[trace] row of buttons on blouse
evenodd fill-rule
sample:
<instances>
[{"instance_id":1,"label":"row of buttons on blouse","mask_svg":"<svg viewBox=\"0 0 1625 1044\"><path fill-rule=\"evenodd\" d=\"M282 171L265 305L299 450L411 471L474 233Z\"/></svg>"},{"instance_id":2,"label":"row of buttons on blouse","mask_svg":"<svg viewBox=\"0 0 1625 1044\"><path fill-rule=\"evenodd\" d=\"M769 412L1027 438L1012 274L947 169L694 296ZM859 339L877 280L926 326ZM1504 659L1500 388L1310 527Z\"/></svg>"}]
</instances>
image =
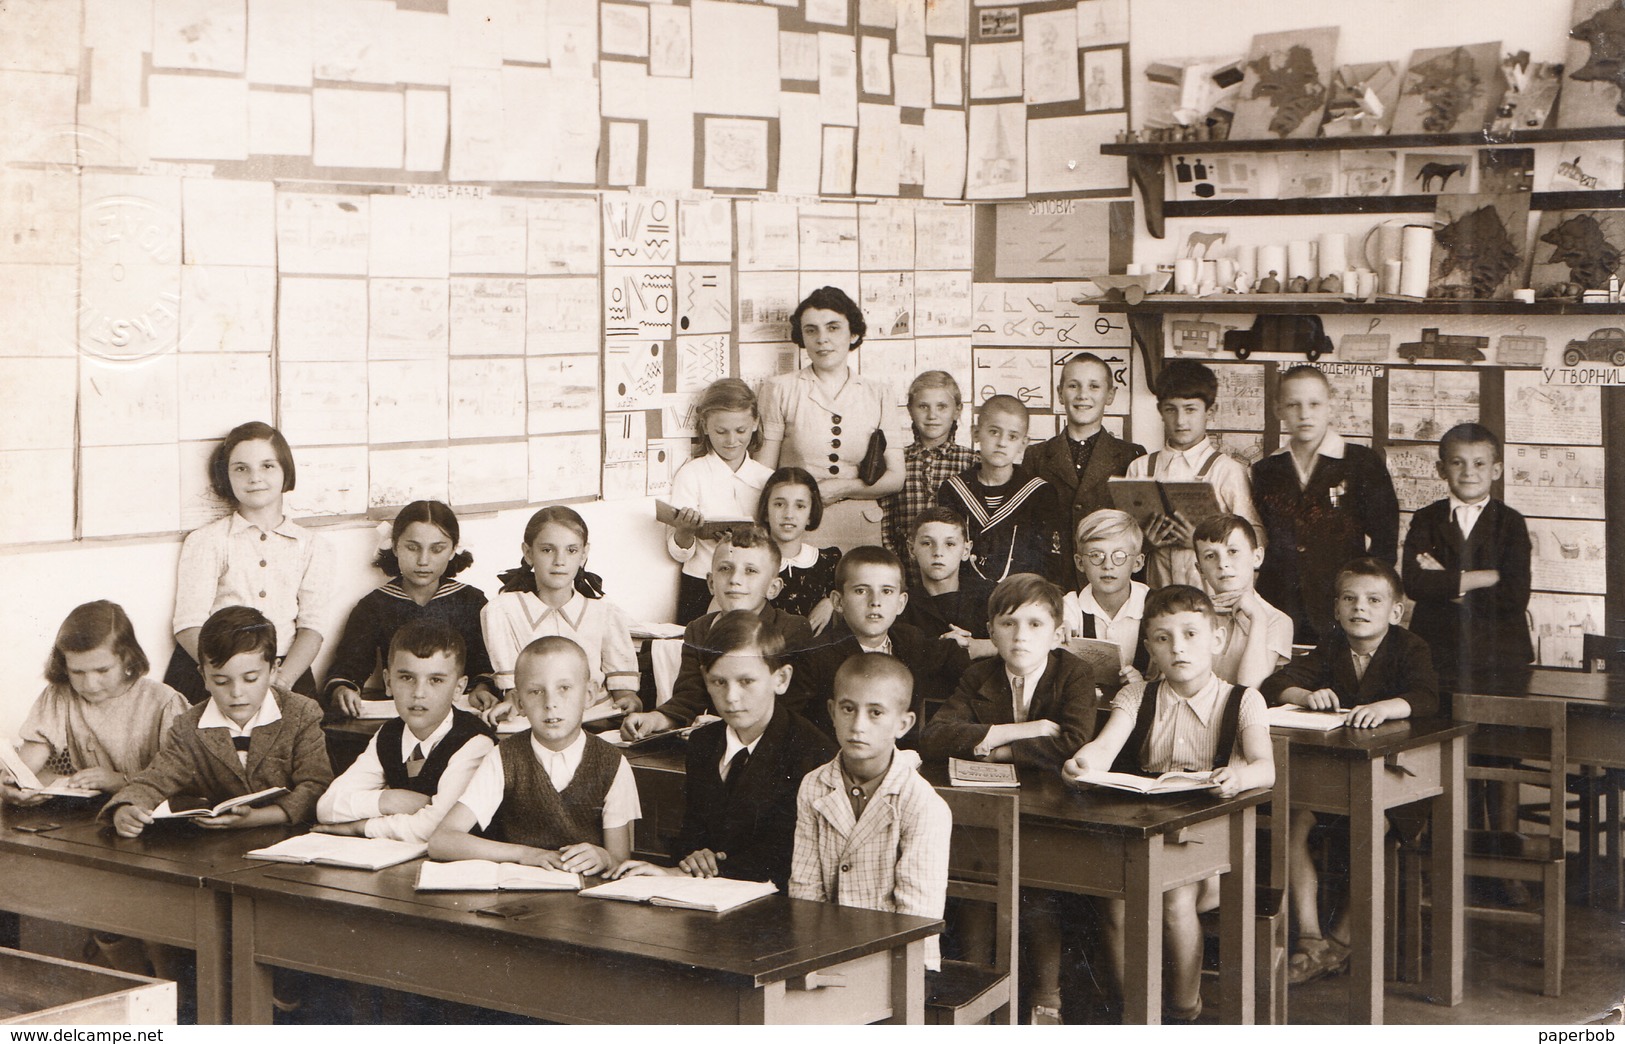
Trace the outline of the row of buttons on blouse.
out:
<instances>
[{"instance_id":1,"label":"row of buttons on blouse","mask_svg":"<svg viewBox=\"0 0 1625 1044\"><path fill-rule=\"evenodd\" d=\"M843 433L840 425L843 417L837 413L832 416L831 441L830 445L832 449L838 450L842 444L839 436ZM839 474L839 453L831 452L828 457L830 464L828 470L831 475Z\"/></svg>"}]
</instances>

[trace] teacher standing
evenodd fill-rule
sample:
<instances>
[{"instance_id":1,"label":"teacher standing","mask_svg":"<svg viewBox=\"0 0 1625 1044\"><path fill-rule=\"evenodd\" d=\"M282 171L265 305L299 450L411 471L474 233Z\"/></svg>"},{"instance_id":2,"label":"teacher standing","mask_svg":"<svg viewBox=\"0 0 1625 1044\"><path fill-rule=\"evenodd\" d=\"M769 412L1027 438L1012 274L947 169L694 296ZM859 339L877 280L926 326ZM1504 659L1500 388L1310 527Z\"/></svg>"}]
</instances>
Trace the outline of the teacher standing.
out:
<instances>
[{"instance_id":1,"label":"teacher standing","mask_svg":"<svg viewBox=\"0 0 1625 1044\"><path fill-rule=\"evenodd\" d=\"M867 327L859 307L839 288L826 286L812 292L791 314L791 338L807 353L810 365L793 373L776 376L764 382L759 396L764 440L755 458L767 467L798 466L817 477L825 512L818 536L843 550L866 544L880 545L883 510L877 500L902 488L905 479L904 448L910 435L907 415L883 382L863 378L849 371L849 357L862 343ZM866 454L870 456L869 483L862 476ZM876 432L885 440L883 453L870 453L879 448ZM874 472L883 460L884 469L877 477Z\"/></svg>"}]
</instances>

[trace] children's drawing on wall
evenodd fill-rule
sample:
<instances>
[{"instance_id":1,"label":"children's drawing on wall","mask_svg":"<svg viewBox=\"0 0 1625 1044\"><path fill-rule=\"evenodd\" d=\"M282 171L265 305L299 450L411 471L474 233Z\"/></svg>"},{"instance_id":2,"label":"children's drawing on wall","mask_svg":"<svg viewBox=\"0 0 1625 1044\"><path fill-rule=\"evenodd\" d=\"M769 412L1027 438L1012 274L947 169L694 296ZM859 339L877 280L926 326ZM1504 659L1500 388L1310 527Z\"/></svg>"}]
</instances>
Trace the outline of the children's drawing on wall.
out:
<instances>
[{"instance_id":1,"label":"children's drawing on wall","mask_svg":"<svg viewBox=\"0 0 1625 1044\"><path fill-rule=\"evenodd\" d=\"M1528 520L1532 552L1531 565L1531 581L1534 589L1597 594L1606 594L1606 535L1604 522L1533 518Z\"/></svg>"},{"instance_id":2,"label":"children's drawing on wall","mask_svg":"<svg viewBox=\"0 0 1625 1044\"><path fill-rule=\"evenodd\" d=\"M867 337L871 339L907 337L914 333L914 272L875 273L865 272L860 275L860 305L869 328Z\"/></svg>"},{"instance_id":3,"label":"children's drawing on wall","mask_svg":"<svg viewBox=\"0 0 1625 1044\"><path fill-rule=\"evenodd\" d=\"M1605 618L1605 599L1599 596L1535 592L1530 595L1528 614L1537 652L1537 663L1542 666L1577 668L1582 666L1583 635L1603 633Z\"/></svg>"},{"instance_id":4,"label":"children's drawing on wall","mask_svg":"<svg viewBox=\"0 0 1625 1044\"><path fill-rule=\"evenodd\" d=\"M676 385L678 392L689 393L701 391L709 384L728 375L729 337L725 332L705 335L677 336L675 343L677 370Z\"/></svg>"},{"instance_id":5,"label":"children's drawing on wall","mask_svg":"<svg viewBox=\"0 0 1625 1044\"><path fill-rule=\"evenodd\" d=\"M1064 10L1027 14L1023 43L1024 99L1030 104L1078 101L1080 96L1076 12L1072 10Z\"/></svg>"},{"instance_id":6,"label":"children's drawing on wall","mask_svg":"<svg viewBox=\"0 0 1625 1044\"><path fill-rule=\"evenodd\" d=\"M969 334L971 327L971 299L972 289L971 272L926 272L914 272L914 307L915 333L919 336L952 336Z\"/></svg>"},{"instance_id":7,"label":"children's drawing on wall","mask_svg":"<svg viewBox=\"0 0 1625 1044\"><path fill-rule=\"evenodd\" d=\"M1391 443L1386 448L1386 463L1393 480L1401 511L1413 512L1448 495L1448 487L1437 471L1438 454L1436 445L1404 445Z\"/></svg>"},{"instance_id":8,"label":"children's drawing on wall","mask_svg":"<svg viewBox=\"0 0 1625 1044\"><path fill-rule=\"evenodd\" d=\"M1210 432L1209 439L1216 448L1241 462L1249 468L1264 457L1262 433L1242 432Z\"/></svg>"},{"instance_id":9,"label":"children's drawing on wall","mask_svg":"<svg viewBox=\"0 0 1625 1044\"><path fill-rule=\"evenodd\" d=\"M741 341L788 341L790 316L800 299L798 278L795 272L740 272L738 276L738 336Z\"/></svg>"},{"instance_id":10,"label":"children's drawing on wall","mask_svg":"<svg viewBox=\"0 0 1625 1044\"><path fill-rule=\"evenodd\" d=\"M601 327L598 283L595 278L526 279L526 351L530 354L565 354L597 351Z\"/></svg>"},{"instance_id":11,"label":"children's drawing on wall","mask_svg":"<svg viewBox=\"0 0 1625 1044\"><path fill-rule=\"evenodd\" d=\"M686 78L690 75L692 43L689 9L674 5L650 5L649 76Z\"/></svg>"},{"instance_id":12,"label":"children's drawing on wall","mask_svg":"<svg viewBox=\"0 0 1625 1044\"><path fill-rule=\"evenodd\" d=\"M1566 71L1558 108L1558 126L1563 127L1589 127L1615 125L1625 114L1625 63L1620 59L1625 53L1625 21L1615 0L1574 0L1565 66Z\"/></svg>"},{"instance_id":13,"label":"children's drawing on wall","mask_svg":"<svg viewBox=\"0 0 1625 1044\"><path fill-rule=\"evenodd\" d=\"M1013 395L1031 408L1049 411L1052 403L1050 353L1042 349L993 348L975 350L973 359L974 401L980 403L995 395Z\"/></svg>"},{"instance_id":14,"label":"children's drawing on wall","mask_svg":"<svg viewBox=\"0 0 1625 1044\"><path fill-rule=\"evenodd\" d=\"M1331 387L1329 419L1330 429L1346 436L1369 438L1373 433L1374 408L1373 375L1367 367L1352 373L1346 373L1335 367L1322 368Z\"/></svg>"},{"instance_id":15,"label":"children's drawing on wall","mask_svg":"<svg viewBox=\"0 0 1625 1044\"><path fill-rule=\"evenodd\" d=\"M1245 75L1238 96L1232 133L1233 138L1314 137L1326 102L1339 31L1337 26L1254 35L1245 66Z\"/></svg>"},{"instance_id":16,"label":"children's drawing on wall","mask_svg":"<svg viewBox=\"0 0 1625 1044\"><path fill-rule=\"evenodd\" d=\"M1389 386L1388 439L1399 441L1435 442L1449 429L1459 423L1476 422L1479 417L1480 388L1479 375L1471 372L1402 369L1395 367L1388 370Z\"/></svg>"},{"instance_id":17,"label":"children's drawing on wall","mask_svg":"<svg viewBox=\"0 0 1625 1044\"><path fill-rule=\"evenodd\" d=\"M704 185L711 188L748 189L769 189L768 121L753 119L709 118L704 121Z\"/></svg>"},{"instance_id":18,"label":"children's drawing on wall","mask_svg":"<svg viewBox=\"0 0 1625 1044\"><path fill-rule=\"evenodd\" d=\"M1128 0L1082 0L1077 4L1078 46L1088 47L1127 42L1129 35L1129 15Z\"/></svg>"},{"instance_id":19,"label":"children's drawing on wall","mask_svg":"<svg viewBox=\"0 0 1625 1044\"><path fill-rule=\"evenodd\" d=\"M1107 111L1125 108L1124 79L1124 52L1120 47L1101 50L1085 51L1084 56L1084 98L1086 111Z\"/></svg>"},{"instance_id":20,"label":"children's drawing on wall","mask_svg":"<svg viewBox=\"0 0 1625 1044\"><path fill-rule=\"evenodd\" d=\"M1599 447L1529 446L1508 445L1505 451L1504 483L1506 503L1528 516L1604 519L1604 451Z\"/></svg>"},{"instance_id":21,"label":"children's drawing on wall","mask_svg":"<svg viewBox=\"0 0 1625 1044\"><path fill-rule=\"evenodd\" d=\"M1470 153L1426 153L1408 152L1402 154L1402 171L1400 181L1400 194L1428 194L1446 192L1468 192L1472 185L1473 160Z\"/></svg>"},{"instance_id":22,"label":"children's drawing on wall","mask_svg":"<svg viewBox=\"0 0 1625 1044\"><path fill-rule=\"evenodd\" d=\"M966 198L991 198L1016 197L1025 193L1026 175L1025 106L1018 103L972 106L969 116L967 181Z\"/></svg>"},{"instance_id":23,"label":"children's drawing on wall","mask_svg":"<svg viewBox=\"0 0 1625 1044\"><path fill-rule=\"evenodd\" d=\"M1522 278L1530 196L1526 193L1448 193L1439 195L1435 217L1436 230L1427 297L1443 299L1509 299Z\"/></svg>"},{"instance_id":24,"label":"children's drawing on wall","mask_svg":"<svg viewBox=\"0 0 1625 1044\"><path fill-rule=\"evenodd\" d=\"M1544 384L1541 373L1533 371L1507 371L1505 378L1506 441L1553 444L1601 445L1601 389L1594 387L1569 387Z\"/></svg>"},{"instance_id":25,"label":"children's drawing on wall","mask_svg":"<svg viewBox=\"0 0 1625 1044\"><path fill-rule=\"evenodd\" d=\"M606 265L638 265L673 261L675 252L675 203L668 197L634 196L605 194L602 204L604 261Z\"/></svg>"},{"instance_id":26,"label":"children's drawing on wall","mask_svg":"<svg viewBox=\"0 0 1625 1044\"><path fill-rule=\"evenodd\" d=\"M672 337L674 301L674 271L670 268L606 270L603 282L604 318L604 336L606 343L630 340L663 340Z\"/></svg>"},{"instance_id":27,"label":"children's drawing on wall","mask_svg":"<svg viewBox=\"0 0 1625 1044\"><path fill-rule=\"evenodd\" d=\"M632 344L606 344L604 362L605 408L611 410L639 410L659 407L664 378L663 345L657 341Z\"/></svg>"},{"instance_id":28,"label":"children's drawing on wall","mask_svg":"<svg viewBox=\"0 0 1625 1044\"><path fill-rule=\"evenodd\" d=\"M1265 386L1264 365L1255 363L1210 366L1219 381L1216 402L1217 411L1211 424L1214 428L1230 431L1262 432L1265 419Z\"/></svg>"},{"instance_id":29,"label":"children's drawing on wall","mask_svg":"<svg viewBox=\"0 0 1625 1044\"><path fill-rule=\"evenodd\" d=\"M727 265L680 265L676 272L676 332L680 334L725 333L732 329L732 271Z\"/></svg>"}]
</instances>

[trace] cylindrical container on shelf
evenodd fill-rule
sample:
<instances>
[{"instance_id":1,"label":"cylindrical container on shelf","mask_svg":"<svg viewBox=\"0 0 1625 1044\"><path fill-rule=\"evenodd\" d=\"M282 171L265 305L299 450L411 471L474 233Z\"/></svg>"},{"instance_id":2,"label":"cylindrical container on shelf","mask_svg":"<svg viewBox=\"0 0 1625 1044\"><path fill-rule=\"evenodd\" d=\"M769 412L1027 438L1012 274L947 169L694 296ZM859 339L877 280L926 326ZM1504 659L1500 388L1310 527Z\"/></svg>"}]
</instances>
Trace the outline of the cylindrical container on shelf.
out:
<instances>
[{"instance_id":1,"label":"cylindrical container on shelf","mask_svg":"<svg viewBox=\"0 0 1625 1044\"><path fill-rule=\"evenodd\" d=\"M1402 264L1401 260L1390 260L1383 263L1382 292L1388 294L1399 294L1401 286Z\"/></svg>"},{"instance_id":2,"label":"cylindrical container on shelf","mask_svg":"<svg viewBox=\"0 0 1625 1044\"><path fill-rule=\"evenodd\" d=\"M1325 274L1346 272L1349 268L1348 257L1348 233L1323 233L1319 240L1319 267L1321 272Z\"/></svg>"},{"instance_id":3,"label":"cylindrical container on shelf","mask_svg":"<svg viewBox=\"0 0 1625 1044\"><path fill-rule=\"evenodd\" d=\"M1279 245L1259 246L1257 253L1257 266L1255 270L1255 280L1262 280L1272 275L1277 279L1283 282L1288 278L1286 266L1286 250Z\"/></svg>"},{"instance_id":4,"label":"cylindrical container on shelf","mask_svg":"<svg viewBox=\"0 0 1625 1044\"><path fill-rule=\"evenodd\" d=\"M1236 260L1231 258L1220 258L1215 261L1217 285L1224 290L1229 290L1234 288L1238 267Z\"/></svg>"},{"instance_id":5,"label":"cylindrical container on shelf","mask_svg":"<svg viewBox=\"0 0 1625 1044\"><path fill-rule=\"evenodd\" d=\"M1286 277L1290 279L1303 278L1312 282L1317 278L1317 270L1312 256L1311 243L1303 240L1289 241L1287 248L1287 263Z\"/></svg>"},{"instance_id":6,"label":"cylindrical container on shelf","mask_svg":"<svg viewBox=\"0 0 1625 1044\"><path fill-rule=\"evenodd\" d=\"M1357 296L1365 301L1371 299L1377 288L1377 275L1370 269L1361 267L1355 271Z\"/></svg>"},{"instance_id":7,"label":"cylindrical container on shelf","mask_svg":"<svg viewBox=\"0 0 1625 1044\"><path fill-rule=\"evenodd\" d=\"M1400 295L1412 297L1426 297L1430 275L1430 264L1435 230L1429 225L1413 225L1405 226L1402 238Z\"/></svg>"},{"instance_id":8,"label":"cylindrical container on shelf","mask_svg":"<svg viewBox=\"0 0 1625 1044\"><path fill-rule=\"evenodd\" d=\"M1188 295L1195 293L1197 286L1198 262L1191 258L1178 258L1174 264L1174 283L1176 293Z\"/></svg>"}]
</instances>

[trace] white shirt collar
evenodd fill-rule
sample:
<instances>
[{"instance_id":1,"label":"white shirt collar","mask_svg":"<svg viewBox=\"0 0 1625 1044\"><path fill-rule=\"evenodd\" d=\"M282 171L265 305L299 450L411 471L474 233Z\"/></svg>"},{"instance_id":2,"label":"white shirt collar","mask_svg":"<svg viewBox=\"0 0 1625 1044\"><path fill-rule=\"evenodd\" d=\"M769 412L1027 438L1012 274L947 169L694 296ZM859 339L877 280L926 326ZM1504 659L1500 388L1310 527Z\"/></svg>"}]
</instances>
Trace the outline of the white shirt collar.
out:
<instances>
[{"instance_id":1,"label":"white shirt collar","mask_svg":"<svg viewBox=\"0 0 1625 1044\"><path fill-rule=\"evenodd\" d=\"M198 728L224 728L228 730L228 734L234 737L249 736L255 728L275 723L281 719L280 705L274 691L268 691L255 715L245 725L239 726L223 714L211 697L199 721Z\"/></svg>"},{"instance_id":2,"label":"white shirt collar","mask_svg":"<svg viewBox=\"0 0 1625 1044\"><path fill-rule=\"evenodd\" d=\"M820 549L809 542L803 541L800 551L793 557L783 560L782 565L802 569L811 568L817 562Z\"/></svg>"},{"instance_id":3,"label":"white shirt collar","mask_svg":"<svg viewBox=\"0 0 1625 1044\"><path fill-rule=\"evenodd\" d=\"M433 730L428 738L421 741L416 738L409 726L403 728L400 742L402 759L407 760L416 746L421 743L425 757L432 752L451 730L453 723L453 716L449 711L440 724Z\"/></svg>"},{"instance_id":4,"label":"white shirt collar","mask_svg":"<svg viewBox=\"0 0 1625 1044\"><path fill-rule=\"evenodd\" d=\"M1192 469L1198 469L1210 454L1217 451L1210 439L1203 439L1196 444L1183 450L1175 448L1165 443L1162 452L1168 460L1182 458Z\"/></svg>"},{"instance_id":5,"label":"white shirt collar","mask_svg":"<svg viewBox=\"0 0 1625 1044\"><path fill-rule=\"evenodd\" d=\"M1328 429L1317 451L1317 455L1328 457L1334 459L1341 459L1345 456L1347 444L1345 439L1335 430ZM1291 445L1289 440L1274 454L1291 453Z\"/></svg>"},{"instance_id":6,"label":"white shirt collar","mask_svg":"<svg viewBox=\"0 0 1625 1044\"><path fill-rule=\"evenodd\" d=\"M532 591L525 592L534 602L535 613L526 613L531 616L531 627L538 627L551 616L558 614L573 631L579 629L587 608L587 599L578 590L573 590L570 598L563 606L555 608L543 601L539 595Z\"/></svg>"},{"instance_id":7,"label":"white shirt collar","mask_svg":"<svg viewBox=\"0 0 1625 1044\"><path fill-rule=\"evenodd\" d=\"M1049 658L1047 654L1031 673L1024 675L1017 675L1006 668L1006 674L1007 682L1010 686L1013 698L1015 689L1015 681L1017 677L1023 678L1021 719L1025 720L1027 711L1030 707L1036 689L1047 667Z\"/></svg>"},{"instance_id":8,"label":"white shirt collar","mask_svg":"<svg viewBox=\"0 0 1625 1044\"><path fill-rule=\"evenodd\" d=\"M236 535L248 532L270 532L289 537L295 537L294 533L288 531L291 522L285 515L277 525L268 531L262 530L260 526L247 520L239 513L234 512L230 517L230 535Z\"/></svg>"},{"instance_id":9,"label":"white shirt collar","mask_svg":"<svg viewBox=\"0 0 1625 1044\"><path fill-rule=\"evenodd\" d=\"M1150 588L1141 582L1131 580L1128 598L1115 616L1105 611L1096 600L1091 586L1087 586L1079 593L1079 607L1087 615L1115 623L1121 620L1138 620L1143 618L1145 601Z\"/></svg>"},{"instance_id":10,"label":"white shirt collar","mask_svg":"<svg viewBox=\"0 0 1625 1044\"><path fill-rule=\"evenodd\" d=\"M740 750L745 750L753 754L760 742L765 731L749 744L742 743L732 726L725 726L725 747L719 767L719 772L729 764Z\"/></svg>"},{"instance_id":11,"label":"white shirt collar","mask_svg":"<svg viewBox=\"0 0 1625 1044\"><path fill-rule=\"evenodd\" d=\"M1219 698L1221 685L1220 680L1216 675L1210 674L1208 682L1194 696L1187 700L1175 693L1171 685L1165 681L1159 687L1159 699L1188 705L1201 723L1205 726L1209 726Z\"/></svg>"},{"instance_id":12,"label":"white shirt collar","mask_svg":"<svg viewBox=\"0 0 1625 1044\"><path fill-rule=\"evenodd\" d=\"M533 753L548 775L556 790L562 791L572 779L582 760L586 741L586 733L578 729L575 739L564 750L554 751L541 744L532 733L530 743Z\"/></svg>"},{"instance_id":13,"label":"white shirt collar","mask_svg":"<svg viewBox=\"0 0 1625 1044\"><path fill-rule=\"evenodd\" d=\"M1453 494L1448 494L1451 522L1457 523L1459 509L1465 508L1468 512L1469 523L1468 528L1469 532L1476 522L1489 502L1488 494L1475 503L1470 503L1460 500Z\"/></svg>"}]
</instances>

